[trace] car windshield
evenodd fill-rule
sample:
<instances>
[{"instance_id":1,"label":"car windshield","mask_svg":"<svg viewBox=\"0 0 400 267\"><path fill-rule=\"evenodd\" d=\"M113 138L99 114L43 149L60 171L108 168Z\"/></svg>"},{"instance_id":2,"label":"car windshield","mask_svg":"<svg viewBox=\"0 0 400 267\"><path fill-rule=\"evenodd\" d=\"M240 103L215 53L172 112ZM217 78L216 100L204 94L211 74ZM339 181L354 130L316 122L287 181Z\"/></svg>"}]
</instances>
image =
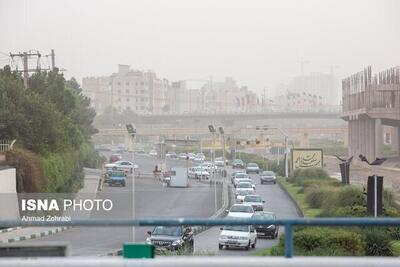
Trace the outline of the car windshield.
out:
<instances>
[{"instance_id":1,"label":"car windshield","mask_svg":"<svg viewBox=\"0 0 400 267\"><path fill-rule=\"evenodd\" d=\"M152 233L154 235L161 235L176 236L180 236L182 235L182 231L181 227L177 226L156 226Z\"/></svg>"},{"instance_id":2,"label":"car windshield","mask_svg":"<svg viewBox=\"0 0 400 267\"><path fill-rule=\"evenodd\" d=\"M236 212L251 213L253 212L253 210L251 206L243 205L236 205L232 206L232 207L230 211L232 212Z\"/></svg>"},{"instance_id":3,"label":"car windshield","mask_svg":"<svg viewBox=\"0 0 400 267\"><path fill-rule=\"evenodd\" d=\"M242 225L237 225L233 226L224 226L223 230L232 231L248 232L249 230L249 226L245 225L244 226Z\"/></svg>"},{"instance_id":4,"label":"car windshield","mask_svg":"<svg viewBox=\"0 0 400 267\"><path fill-rule=\"evenodd\" d=\"M248 167L258 167L258 165L254 163L250 163L249 162Z\"/></svg>"},{"instance_id":5,"label":"car windshield","mask_svg":"<svg viewBox=\"0 0 400 267\"><path fill-rule=\"evenodd\" d=\"M248 178L247 174L244 173L240 173L235 176L237 178Z\"/></svg>"},{"instance_id":6,"label":"car windshield","mask_svg":"<svg viewBox=\"0 0 400 267\"><path fill-rule=\"evenodd\" d=\"M275 219L275 215L271 213L263 213L261 214L254 214L252 218L257 219Z\"/></svg>"},{"instance_id":7,"label":"car windshield","mask_svg":"<svg viewBox=\"0 0 400 267\"><path fill-rule=\"evenodd\" d=\"M234 163L238 164L242 164L244 162L241 160L235 160Z\"/></svg>"},{"instance_id":8,"label":"car windshield","mask_svg":"<svg viewBox=\"0 0 400 267\"><path fill-rule=\"evenodd\" d=\"M251 192L247 190L240 190L242 191L238 191L238 195L242 195L243 196L251 194L253 192Z\"/></svg>"},{"instance_id":9,"label":"car windshield","mask_svg":"<svg viewBox=\"0 0 400 267\"><path fill-rule=\"evenodd\" d=\"M125 173L121 171L122 172L119 171L117 172L113 172L111 173L111 177L118 177L125 176Z\"/></svg>"},{"instance_id":10,"label":"car windshield","mask_svg":"<svg viewBox=\"0 0 400 267\"><path fill-rule=\"evenodd\" d=\"M276 174L274 172L270 171L265 171L261 174L264 176L273 176Z\"/></svg>"},{"instance_id":11,"label":"car windshield","mask_svg":"<svg viewBox=\"0 0 400 267\"><path fill-rule=\"evenodd\" d=\"M260 196L248 195L244 198L244 202L262 202L262 201Z\"/></svg>"},{"instance_id":12,"label":"car windshield","mask_svg":"<svg viewBox=\"0 0 400 267\"><path fill-rule=\"evenodd\" d=\"M248 183L239 183L237 186L237 188L252 188L252 184Z\"/></svg>"}]
</instances>

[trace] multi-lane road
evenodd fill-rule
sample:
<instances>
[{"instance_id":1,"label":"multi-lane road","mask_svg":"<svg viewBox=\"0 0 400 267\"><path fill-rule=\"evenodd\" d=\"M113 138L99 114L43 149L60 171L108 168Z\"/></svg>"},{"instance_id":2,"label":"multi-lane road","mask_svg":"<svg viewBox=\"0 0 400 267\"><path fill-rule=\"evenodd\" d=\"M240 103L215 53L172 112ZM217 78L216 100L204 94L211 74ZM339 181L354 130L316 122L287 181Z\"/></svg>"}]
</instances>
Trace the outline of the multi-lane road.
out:
<instances>
[{"instance_id":1,"label":"multi-lane road","mask_svg":"<svg viewBox=\"0 0 400 267\"><path fill-rule=\"evenodd\" d=\"M259 176L256 174L249 174L256 185L256 194L259 194L265 200L264 211L271 211L275 213L278 218L289 218L298 217L296 208L283 190L276 184L260 184ZM216 255L249 255L255 252L275 245L278 241L278 239L257 238L256 248L248 251L241 249L219 250L218 245L218 240L220 232L221 232L219 227L214 227L197 235L195 239L195 251L200 253L205 252L213 253ZM231 198L231 203L234 203L235 200ZM280 227L280 232L282 232L284 228ZM229 174L230 176L231 170L230 169ZM233 196L233 193L229 195Z\"/></svg>"},{"instance_id":2,"label":"multi-lane road","mask_svg":"<svg viewBox=\"0 0 400 267\"><path fill-rule=\"evenodd\" d=\"M119 200L111 212L95 213L91 218L106 218L108 219L117 218L171 217L210 217L214 212L214 188L207 184L200 183L191 179L189 188L171 188L163 187L161 182L152 178L137 178L128 177L126 187L112 187L104 186L102 191L97 193L96 198L103 199L109 198ZM76 227L60 233L34 240L24 241L28 243L46 241L65 242L69 244L71 249L71 254L75 256L86 255L101 255L113 250L121 249L123 243L133 241L140 242L144 242L149 228L143 227L135 228L135 234L130 227L117 227L113 228L97 227L93 228L85 227ZM135 155L135 161L139 166L140 171L149 173L153 170L156 163L156 159L146 156ZM185 162L177 160L172 160L167 162L168 166L185 165ZM221 187L217 186L218 203L221 205ZM129 160L128 155L123 156Z\"/></svg>"},{"instance_id":3,"label":"multi-lane road","mask_svg":"<svg viewBox=\"0 0 400 267\"><path fill-rule=\"evenodd\" d=\"M90 218L127 218L162 217L166 218L185 217L210 217L214 212L214 187L207 184L190 180L190 188L172 188L164 187L160 181L150 177L144 178L139 177L133 178L128 176L126 187L112 187L104 186L102 191L97 193L96 198L104 199L109 198L118 200L112 212L95 213ZM127 227L118 227L114 228L98 227L94 228L86 227L76 227L57 234L30 241L23 241L28 243L46 241L66 242L70 245L72 255L76 256L91 255L101 255L121 248L123 243L132 241L143 242L147 236L147 232L152 227L138 227L134 229ZM256 192L261 195L265 203L264 210L275 212L278 218L297 217L296 207L278 185L268 184L260 185L258 175L250 175L256 185ZM278 240L258 239L256 248L249 251L239 250L218 250L219 227L213 227L195 236L195 252L209 252L219 255L249 255L254 252L275 245ZM140 173L149 173L153 170L157 160L146 155L135 155L135 161L139 166ZM166 164L170 167L177 166L186 166L186 162L178 160L168 160ZM218 207L221 206L222 191L220 184L217 188L217 197ZM128 161L132 156L123 155ZM232 170L228 168L228 176ZM230 203L234 203L234 199L231 199ZM229 195L233 197L233 192Z\"/></svg>"}]
</instances>

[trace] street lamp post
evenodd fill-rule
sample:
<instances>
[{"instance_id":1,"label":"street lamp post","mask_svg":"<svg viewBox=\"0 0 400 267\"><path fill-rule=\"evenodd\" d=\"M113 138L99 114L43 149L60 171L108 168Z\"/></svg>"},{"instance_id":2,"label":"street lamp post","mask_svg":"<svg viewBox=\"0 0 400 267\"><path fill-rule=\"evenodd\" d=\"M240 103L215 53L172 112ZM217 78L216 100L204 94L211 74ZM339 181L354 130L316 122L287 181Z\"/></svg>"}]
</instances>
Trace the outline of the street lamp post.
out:
<instances>
[{"instance_id":1,"label":"street lamp post","mask_svg":"<svg viewBox=\"0 0 400 267\"><path fill-rule=\"evenodd\" d=\"M208 127L210 132L212 135L212 156L212 177L214 180L214 207L216 212L218 210L217 199L217 185L215 175L215 170L214 166L215 162L215 149L214 151L215 136L216 130L214 126L213 125L209 125ZM210 178L211 180L211 177Z\"/></svg>"},{"instance_id":2,"label":"street lamp post","mask_svg":"<svg viewBox=\"0 0 400 267\"><path fill-rule=\"evenodd\" d=\"M135 170L134 165L135 167L134 158L134 145L136 133L136 128L134 124L126 124L126 128L128 132L132 139L132 162L134 166L132 166L132 216L134 220L135 218L134 219L135 213L135 203L134 199L135 199L134 195L135 189L135 179L134 181L135 174ZM135 241L135 227L132 227L132 239L134 243Z\"/></svg>"}]
</instances>

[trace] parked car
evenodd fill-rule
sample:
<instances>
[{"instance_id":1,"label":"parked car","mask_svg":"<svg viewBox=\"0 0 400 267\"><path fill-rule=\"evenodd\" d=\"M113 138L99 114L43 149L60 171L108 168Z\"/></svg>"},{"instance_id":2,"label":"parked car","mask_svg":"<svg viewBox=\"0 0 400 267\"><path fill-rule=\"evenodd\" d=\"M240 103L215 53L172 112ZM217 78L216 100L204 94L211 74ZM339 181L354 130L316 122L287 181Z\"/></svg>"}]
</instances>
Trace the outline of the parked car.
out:
<instances>
[{"instance_id":1,"label":"parked car","mask_svg":"<svg viewBox=\"0 0 400 267\"><path fill-rule=\"evenodd\" d=\"M157 151L155 150L151 150L149 153L150 156L156 157L157 155Z\"/></svg>"},{"instance_id":2,"label":"parked car","mask_svg":"<svg viewBox=\"0 0 400 267\"><path fill-rule=\"evenodd\" d=\"M275 225L274 224L270 225L258 225L255 227L257 232L257 235L260 236L270 237L274 239L278 237L279 229L279 225ZM255 212L255 213L252 218L259 219L265 219L276 220L276 215L272 212Z\"/></svg>"},{"instance_id":3,"label":"parked car","mask_svg":"<svg viewBox=\"0 0 400 267\"><path fill-rule=\"evenodd\" d=\"M246 167L246 173L255 173L259 174L260 170L258 165L255 163L248 163Z\"/></svg>"},{"instance_id":4,"label":"parked car","mask_svg":"<svg viewBox=\"0 0 400 267\"><path fill-rule=\"evenodd\" d=\"M189 158L189 160L194 160L196 156L194 153L189 153L187 154Z\"/></svg>"},{"instance_id":5,"label":"parked car","mask_svg":"<svg viewBox=\"0 0 400 267\"><path fill-rule=\"evenodd\" d=\"M175 159L179 158L178 157L176 153L174 152L170 152L166 153L166 158Z\"/></svg>"},{"instance_id":6,"label":"parked car","mask_svg":"<svg viewBox=\"0 0 400 267\"><path fill-rule=\"evenodd\" d=\"M243 204L248 204L252 206L255 212L256 211L263 211L263 203L264 205L265 201L263 201L260 195L246 195L243 200Z\"/></svg>"},{"instance_id":7,"label":"parked car","mask_svg":"<svg viewBox=\"0 0 400 267\"><path fill-rule=\"evenodd\" d=\"M150 236L146 239L146 243L154 246L158 250L170 250L174 251L184 249L191 251L193 251L194 245L194 233L191 227L181 226L156 226L153 230L148 232Z\"/></svg>"},{"instance_id":8,"label":"parked car","mask_svg":"<svg viewBox=\"0 0 400 267\"><path fill-rule=\"evenodd\" d=\"M185 153L180 153L178 157L179 157L179 159L187 160L188 159L188 155Z\"/></svg>"},{"instance_id":9,"label":"parked car","mask_svg":"<svg viewBox=\"0 0 400 267\"><path fill-rule=\"evenodd\" d=\"M188 177L192 179L209 179L210 175L210 173L204 168L198 166L196 167L192 167L188 169Z\"/></svg>"},{"instance_id":10,"label":"parked car","mask_svg":"<svg viewBox=\"0 0 400 267\"><path fill-rule=\"evenodd\" d=\"M110 164L111 163L115 163L114 162L122 160L122 155L120 154L112 154L109 159Z\"/></svg>"},{"instance_id":11,"label":"parked car","mask_svg":"<svg viewBox=\"0 0 400 267\"><path fill-rule=\"evenodd\" d=\"M260 175L260 182L261 184L268 183L268 182L276 184L276 174L272 171L263 171Z\"/></svg>"},{"instance_id":12,"label":"parked car","mask_svg":"<svg viewBox=\"0 0 400 267\"><path fill-rule=\"evenodd\" d=\"M254 210L252 206L247 204L234 204L228 211L227 209L228 215L226 216L230 217L249 218L254 214Z\"/></svg>"},{"instance_id":13,"label":"parked car","mask_svg":"<svg viewBox=\"0 0 400 267\"><path fill-rule=\"evenodd\" d=\"M247 250L251 248L255 248L257 241L257 233L254 226L250 225L236 225L234 226L224 226L223 228L219 228L222 230L219 237L219 249L235 247L236 248L243 248Z\"/></svg>"},{"instance_id":14,"label":"parked car","mask_svg":"<svg viewBox=\"0 0 400 267\"><path fill-rule=\"evenodd\" d=\"M232 167L233 169L238 168L239 168L243 169L245 165L244 165L243 161L239 159L235 159L232 163Z\"/></svg>"},{"instance_id":15,"label":"parked car","mask_svg":"<svg viewBox=\"0 0 400 267\"><path fill-rule=\"evenodd\" d=\"M216 158L214 162L215 166L223 167L225 166L225 162L222 157L217 157L219 158Z\"/></svg>"}]
</instances>

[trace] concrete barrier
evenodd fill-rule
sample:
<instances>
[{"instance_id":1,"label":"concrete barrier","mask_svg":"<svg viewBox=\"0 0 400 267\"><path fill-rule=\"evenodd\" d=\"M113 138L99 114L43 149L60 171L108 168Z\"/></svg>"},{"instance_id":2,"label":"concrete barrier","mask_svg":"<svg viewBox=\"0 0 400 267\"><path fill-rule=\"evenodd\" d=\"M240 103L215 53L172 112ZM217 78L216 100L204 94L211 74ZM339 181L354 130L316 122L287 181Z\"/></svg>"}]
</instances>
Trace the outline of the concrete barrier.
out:
<instances>
[{"instance_id":1,"label":"concrete barrier","mask_svg":"<svg viewBox=\"0 0 400 267\"><path fill-rule=\"evenodd\" d=\"M18 198L16 190L16 168L5 168L0 170L0 218L5 219L17 219L20 217L19 210Z\"/></svg>"}]
</instances>

